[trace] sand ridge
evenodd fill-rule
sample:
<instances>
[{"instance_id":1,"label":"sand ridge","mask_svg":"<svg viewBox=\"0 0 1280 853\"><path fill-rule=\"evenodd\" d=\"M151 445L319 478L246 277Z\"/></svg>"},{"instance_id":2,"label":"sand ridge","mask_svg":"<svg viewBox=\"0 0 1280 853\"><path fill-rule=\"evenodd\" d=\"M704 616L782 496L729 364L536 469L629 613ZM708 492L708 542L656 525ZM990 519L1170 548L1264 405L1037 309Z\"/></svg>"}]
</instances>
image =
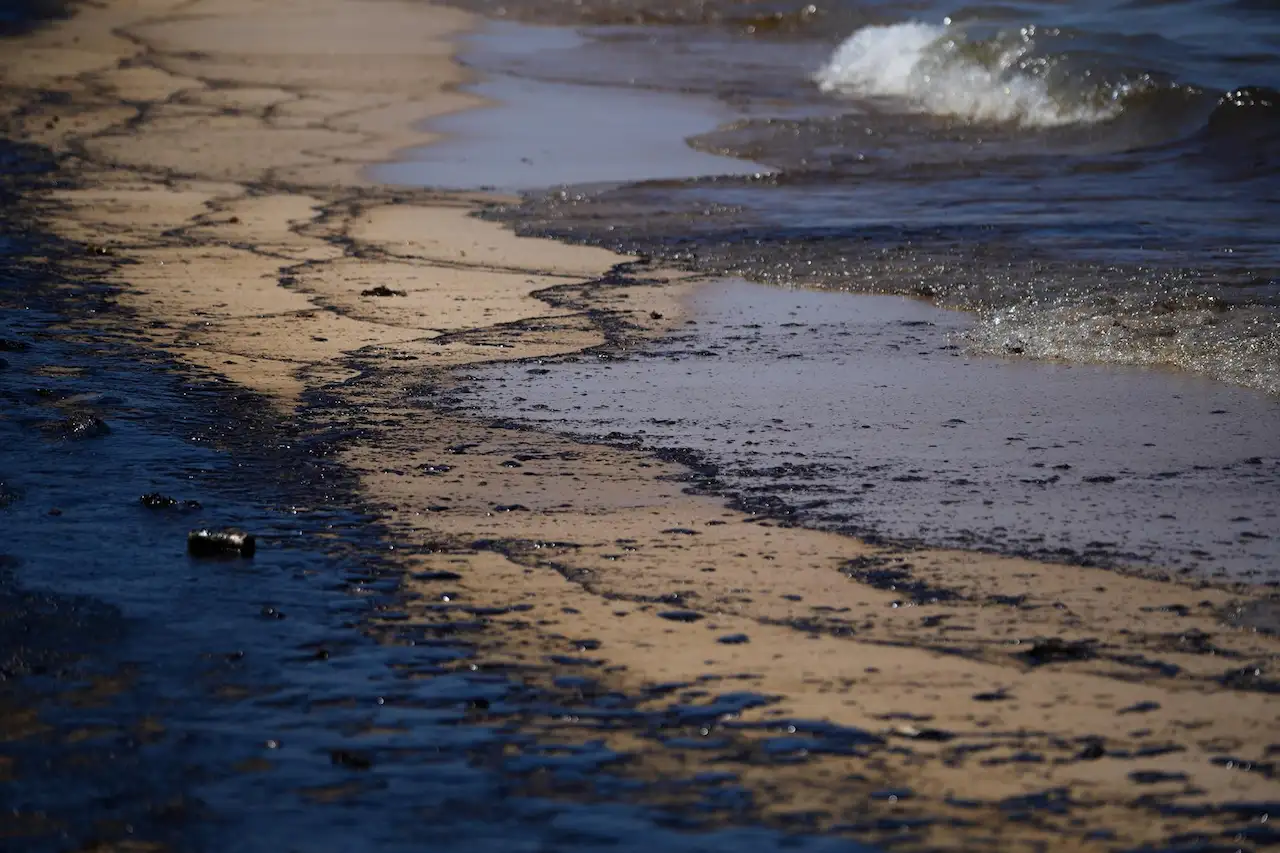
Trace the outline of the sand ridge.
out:
<instances>
[{"instance_id":1,"label":"sand ridge","mask_svg":"<svg viewBox=\"0 0 1280 853\"><path fill-rule=\"evenodd\" d=\"M456 605L478 609L487 627L476 639L485 659L510 662L539 687L563 693L566 674L583 679L564 699L587 707L603 692L641 696L642 726L591 726L588 714L529 724L562 741L605 740L651 780L726 769L756 798L755 815L790 825L845 828L861 838L895 837L916 826L906 846L969 850L1112 849L1244 826L1257 816L1221 804L1277 800L1276 638L1227 626L1223 613L1260 593L969 553L899 549L806 530L725 506L708 475L636 448L593 446L467 416L446 401L465 401L465 364L558 357L616 358L682 320L680 296L695 280L606 252L517 237L472 215L490 198L373 186L362 170L430 137L416 122L477 104L457 89L467 75L452 59L452 39L475 23L464 13L402 0L193 0L141 0L83 7L75 17L7 45L0 59L4 131L64 153L74 184L47 193L45 218L57 234L112 253L121 262L112 275L139 338L269 399L279 408L352 429L340 462L358 475L405 561L407 601L386 635L408 622L429 629L456 619ZM672 718L670 705L707 706L718 693L761 698L687 718ZM698 749L675 735L723 741Z\"/></svg>"}]
</instances>

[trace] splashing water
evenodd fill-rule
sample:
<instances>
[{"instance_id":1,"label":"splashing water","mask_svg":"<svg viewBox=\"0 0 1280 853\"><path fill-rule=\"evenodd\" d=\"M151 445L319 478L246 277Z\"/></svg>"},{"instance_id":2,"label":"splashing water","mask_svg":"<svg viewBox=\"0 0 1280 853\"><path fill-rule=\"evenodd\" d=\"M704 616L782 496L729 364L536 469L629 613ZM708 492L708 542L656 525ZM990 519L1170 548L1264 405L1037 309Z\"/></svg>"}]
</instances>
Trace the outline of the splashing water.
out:
<instances>
[{"instance_id":1,"label":"splashing water","mask_svg":"<svg viewBox=\"0 0 1280 853\"><path fill-rule=\"evenodd\" d=\"M1051 91L1046 79L1030 72L1024 63L1034 47L1034 28L1024 28L1015 38L989 43L968 42L960 31L917 21L892 25L863 27L846 40L814 78L824 92L852 96L893 98L905 101L918 111L980 122L1014 123L1026 127L1049 127L1102 121L1115 115L1113 107L1074 102Z\"/></svg>"}]
</instances>

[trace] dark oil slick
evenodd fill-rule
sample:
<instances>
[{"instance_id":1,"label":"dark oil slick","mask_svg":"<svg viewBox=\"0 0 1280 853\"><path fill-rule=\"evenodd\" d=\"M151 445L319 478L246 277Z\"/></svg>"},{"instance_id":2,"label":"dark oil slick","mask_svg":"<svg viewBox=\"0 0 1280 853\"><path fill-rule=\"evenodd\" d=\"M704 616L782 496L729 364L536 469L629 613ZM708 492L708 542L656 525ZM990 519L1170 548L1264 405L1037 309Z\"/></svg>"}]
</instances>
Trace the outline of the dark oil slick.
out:
<instances>
[{"instance_id":1,"label":"dark oil slick","mask_svg":"<svg viewBox=\"0 0 1280 853\"><path fill-rule=\"evenodd\" d=\"M550 692L530 689L515 671L488 667L475 658L474 632L487 630L489 612L438 613L447 624L413 626L402 621L400 570L383 559L395 537L362 512L350 477L329 460L344 438L307 417L280 418L262 401L210 376L192 374L153 350L99 278L116 260L96 249L57 241L31 226L27 203L39 190L75 177L42 150L0 142L0 830L6 850L164 849L190 851L366 850L859 851L872 849L848 838L805 835L808 825L768 820L732 777L663 779L660 790L628 775L628 756L527 729L576 714L593 716L601 726L674 739L670 751L682 750L680 736L741 706L678 690L656 710L631 711L625 695L598 696L571 679ZM219 549L189 548L190 531L250 531L256 548Z\"/></svg>"}]
</instances>

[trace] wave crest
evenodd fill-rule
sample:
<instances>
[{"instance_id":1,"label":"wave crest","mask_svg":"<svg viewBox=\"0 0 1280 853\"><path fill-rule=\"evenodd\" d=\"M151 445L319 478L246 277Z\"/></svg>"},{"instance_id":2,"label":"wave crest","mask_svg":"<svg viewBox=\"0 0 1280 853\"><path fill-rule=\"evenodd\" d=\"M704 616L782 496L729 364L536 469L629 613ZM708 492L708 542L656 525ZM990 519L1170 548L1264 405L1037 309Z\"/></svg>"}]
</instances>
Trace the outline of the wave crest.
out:
<instances>
[{"instance_id":1,"label":"wave crest","mask_svg":"<svg viewBox=\"0 0 1280 853\"><path fill-rule=\"evenodd\" d=\"M1072 103L1055 95L1045 80L1025 70L1022 64L1032 50L1032 28L1022 31L1019 38L1002 42L968 43L961 34L945 27L916 22L867 27L858 30L843 43L814 78L821 91L852 96L898 98L923 112L981 122L1013 123L1026 127L1048 127L1097 122L1113 117L1117 111L1113 104Z\"/></svg>"}]
</instances>

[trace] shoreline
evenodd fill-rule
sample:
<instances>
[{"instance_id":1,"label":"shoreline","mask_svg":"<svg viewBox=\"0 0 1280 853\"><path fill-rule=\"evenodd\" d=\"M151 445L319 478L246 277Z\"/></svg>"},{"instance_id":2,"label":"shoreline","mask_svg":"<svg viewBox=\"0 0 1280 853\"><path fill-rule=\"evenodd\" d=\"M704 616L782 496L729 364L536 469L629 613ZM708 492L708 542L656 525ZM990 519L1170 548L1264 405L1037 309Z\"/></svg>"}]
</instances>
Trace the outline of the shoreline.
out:
<instances>
[{"instance_id":1,"label":"shoreline","mask_svg":"<svg viewBox=\"0 0 1280 853\"><path fill-rule=\"evenodd\" d=\"M973 319L908 297L842 294L724 279L701 283L685 302L690 325L614 362L560 358L539 371L500 365L474 373L461 411L514 419L529 427L614 445L676 451L718 470L719 490L740 507L805 527L832 530L913 549L935 547L1013 555L1055 563L1277 588L1280 545L1265 532L1280 515L1280 442L1268 427L1280 418L1280 406L1262 395L1185 374L1113 366L1067 365L967 356L955 344Z\"/></svg>"},{"instance_id":2,"label":"shoreline","mask_svg":"<svg viewBox=\"0 0 1280 853\"><path fill-rule=\"evenodd\" d=\"M696 279L600 251L517 237L471 215L487 197L371 186L362 170L423 138L411 130L430 112L467 108L450 43L472 18L421 4L378 2L379 14L344 0L263 8L250 2L179 4L153 0L135 9L89 8L22 41L1 62L8 127L71 157L78 184L43 199L46 221L60 237L110 249L121 260L119 304L136 317L138 338L276 401L283 413L304 404L350 436L339 456L391 530L405 567L410 622L431 625L443 584L490 614L482 645L490 659L522 663L547 684L579 670L604 685L641 693L665 682L701 683L782 699L721 709L739 714L730 747L758 749L787 721L824 720L841 728L809 736L850 749L814 749L806 763L746 763L733 767L773 817L818 810L817 827L836 827L847 814L933 818L925 844L956 849L1096 849L1224 828L1221 803L1275 799L1274 780L1211 762L1216 755L1264 765L1277 733L1269 667L1279 652L1275 637L1222 629L1216 614L1257 592L1172 583L960 551L896 551L729 510L717 498L686 494L689 470L640 452L594 446L430 409L432 394L449 396L446 367L624 349L670 330L681 320L680 296ZM896 571L908 560L912 575L960 593L946 607L959 642L921 625L922 605L898 607L902 592L858 580L858 570ZM713 765L720 756L623 732L613 735L641 774ZM1011 820L1008 803L1049 788L1069 791L1063 812L1026 805L1035 821ZM1146 643L1179 669L1172 675L1117 650ZM1150 704L1130 732L1116 733L1116 713ZM1224 654L1179 647L1179 638L1204 635ZM565 724L557 737L609 738L608 732ZM271 33L307 20L281 55ZM879 800L875 792L906 787L914 796ZM991 595L1024 597L1016 607L990 605ZM1167 774L1150 783L1133 783L1134 771ZM1031 659L1009 652L1012 640L1030 644ZM1087 834L1101 825L1117 834L1104 842ZM589 657L548 667L548 656ZM769 577L774 566L788 569L785 584ZM1257 664L1258 677L1225 678Z\"/></svg>"}]
</instances>

